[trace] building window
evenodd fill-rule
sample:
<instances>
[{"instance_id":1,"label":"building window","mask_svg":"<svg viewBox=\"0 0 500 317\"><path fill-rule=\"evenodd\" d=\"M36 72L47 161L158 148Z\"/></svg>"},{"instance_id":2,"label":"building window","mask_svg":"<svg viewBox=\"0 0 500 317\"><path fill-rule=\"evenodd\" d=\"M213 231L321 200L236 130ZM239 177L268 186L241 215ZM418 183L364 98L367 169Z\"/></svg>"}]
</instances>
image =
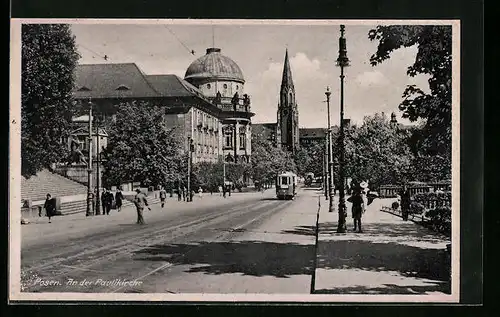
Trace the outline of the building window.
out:
<instances>
[{"instance_id":1,"label":"building window","mask_svg":"<svg viewBox=\"0 0 500 317\"><path fill-rule=\"evenodd\" d=\"M223 87L225 89L227 89L227 84L224 84Z\"/></svg>"},{"instance_id":2,"label":"building window","mask_svg":"<svg viewBox=\"0 0 500 317\"><path fill-rule=\"evenodd\" d=\"M240 149L245 149L246 147L246 135L244 133L240 133L239 137Z\"/></svg>"},{"instance_id":3,"label":"building window","mask_svg":"<svg viewBox=\"0 0 500 317\"><path fill-rule=\"evenodd\" d=\"M240 86L236 85L236 90L240 89L239 88L239 87Z\"/></svg>"},{"instance_id":4,"label":"building window","mask_svg":"<svg viewBox=\"0 0 500 317\"><path fill-rule=\"evenodd\" d=\"M209 84L207 84L207 88L210 89L211 87L211 85Z\"/></svg>"},{"instance_id":5,"label":"building window","mask_svg":"<svg viewBox=\"0 0 500 317\"><path fill-rule=\"evenodd\" d=\"M225 136L225 142L224 144L226 148L232 148L233 146L233 137L231 133L226 133Z\"/></svg>"}]
</instances>

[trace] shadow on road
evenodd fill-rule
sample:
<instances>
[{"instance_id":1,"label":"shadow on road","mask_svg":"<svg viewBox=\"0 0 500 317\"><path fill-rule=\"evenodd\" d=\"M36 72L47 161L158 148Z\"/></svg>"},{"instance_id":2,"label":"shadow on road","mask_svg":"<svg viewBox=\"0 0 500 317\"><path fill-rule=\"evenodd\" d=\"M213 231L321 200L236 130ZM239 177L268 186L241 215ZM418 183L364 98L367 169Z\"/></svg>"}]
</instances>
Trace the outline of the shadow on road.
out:
<instances>
[{"instance_id":1,"label":"shadow on road","mask_svg":"<svg viewBox=\"0 0 500 317\"><path fill-rule=\"evenodd\" d=\"M362 286L350 287L331 289L323 289L315 290L313 294L410 294L421 295L430 292L435 292L450 293L450 284L447 282L443 282L441 283L436 283L433 285L417 286L413 285L401 286L393 284L382 284L386 287L366 287Z\"/></svg>"},{"instance_id":2,"label":"shadow on road","mask_svg":"<svg viewBox=\"0 0 500 317\"><path fill-rule=\"evenodd\" d=\"M426 228L422 227L411 222L406 223L371 223L363 225L363 233L359 236L384 236L394 238L400 237L434 244L441 243L447 237L431 231ZM289 234L310 236L314 236L316 228L315 226L298 226L290 230L285 230L280 233ZM336 234L337 222L327 222L320 224L319 233L321 235ZM352 230L352 225L348 224L348 230Z\"/></svg>"},{"instance_id":3,"label":"shadow on road","mask_svg":"<svg viewBox=\"0 0 500 317\"><path fill-rule=\"evenodd\" d=\"M169 262L176 265L195 265L186 272L200 272L208 274L220 274L239 273L254 276L272 276L286 278L292 275L311 275L313 271L314 245L303 245L292 243L280 243L257 241L233 242L204 242L193 244L165 244L149 247L136 252L134 256L136 260Z\"/></svg>"},{"instance_id":4,"label":"shadow on road","mask_svg":"<svg viewBox=\"0 0 500 317\"><path fill-rule=\"evenodd\" d=\"M279 200L275 197L272 197L268 198L261 198L260 201L274 201Z\"/></svg>"}]
</instances>

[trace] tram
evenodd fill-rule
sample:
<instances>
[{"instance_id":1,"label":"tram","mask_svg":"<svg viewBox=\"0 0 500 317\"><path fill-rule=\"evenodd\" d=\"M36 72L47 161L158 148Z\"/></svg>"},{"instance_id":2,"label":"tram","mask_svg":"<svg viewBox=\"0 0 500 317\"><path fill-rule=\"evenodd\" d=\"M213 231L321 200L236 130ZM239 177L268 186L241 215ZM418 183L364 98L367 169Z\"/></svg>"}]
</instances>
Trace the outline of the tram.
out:
<instances>
[{"instance_id":1,"label":"tram","mask_svg":"<svg viewBox=\"0 0 500 317\"><path fill-rule=\"evenodd\" d=\"M286 173L279 174L276 179L276 195L279 200L287 199L294 199L296 194L297 180L297 174L290 172L284 172Z\"/></svg>"}]
</instances>

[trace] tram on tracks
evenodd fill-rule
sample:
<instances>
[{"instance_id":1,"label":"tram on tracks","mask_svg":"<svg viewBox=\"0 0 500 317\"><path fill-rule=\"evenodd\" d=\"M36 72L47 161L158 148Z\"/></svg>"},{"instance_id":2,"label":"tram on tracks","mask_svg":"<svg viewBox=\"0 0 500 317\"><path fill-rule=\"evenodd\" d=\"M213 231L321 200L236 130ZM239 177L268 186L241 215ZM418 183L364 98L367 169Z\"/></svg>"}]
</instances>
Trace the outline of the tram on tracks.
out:
<instances>
[{"instance_id":1,"label":"tram on tracks","mask_svg":"<svg viewBox=\"0 0 500 317\"><path fill-rule=\"evenodd\" d=\"M279 200L287 200L294 199L296 195L297 179L297 175L292 172L284 172L286 173L279 174L276 179L276 195Z\"/></svg>"}]
</instances>

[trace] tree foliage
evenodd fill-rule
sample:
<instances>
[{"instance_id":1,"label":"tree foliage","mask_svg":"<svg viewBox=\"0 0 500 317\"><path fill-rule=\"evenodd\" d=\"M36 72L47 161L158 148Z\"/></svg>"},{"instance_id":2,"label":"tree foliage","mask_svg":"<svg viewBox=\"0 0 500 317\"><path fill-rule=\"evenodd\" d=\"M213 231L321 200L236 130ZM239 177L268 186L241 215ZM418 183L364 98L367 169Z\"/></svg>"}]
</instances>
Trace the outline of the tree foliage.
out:
<instances>
[{"instance_id":1,"label":"tree foliage","mask_svg":"<svg viewBox=\"0 0 500 317\"><path fill-rule=\"evenodd\" d=\"M23 24L22 29L22 90L21 113L22 117L21 139L22 173L23 177L29 177L57 162L68 155L67 145L60 141L69 136L72 113L71 99L74 86L74 72L79 56L69 25L61 24Z\"/></svg>"},{"instance_id":2,"label":"tree foliage","mask_svg":"<svg viewBox=\"0 0 500 317\"><path fill-rule=\"evenodd\" d=\"M145 102L131 102L120 105L119 111L116 116L116 123L110 127L108 145L103 154L104 158L103 165L105 169L104 177L109 185L116 185L131 181L139 181L146 185L156 185L170 183L186 178L187 172L187 154L183 150L183 142L176 128L169 128L164 124L162 108L156 106L152 106Z\"/></svg>"},{"instance_id":3,"label":"tree foliage","mask_svg":"<svg viewBox=\"0 0 500 317\"><path fill-rule=\"evenodd\" d=\"M258 181L262 183L268 183L273 181L278 174L287 171L297 172L297 169L291 153L282 149L275 147L272 142L266 140L259 135L252 134L252 148L251 171L251 175L255 181Z\"/></svg>"},{"instance_id":4,"label":"tree foliage","mask_svg":"<svg viewBox=\"0 0 500 317\"><path fill-rule=\"evenodd\" d=\"M419 148L418 155L422 165L439 164L432 168L441 170L440 174L451 173L451 115L452 107L451 103L452 89L452 31L451 26L414 25L412 26L379 26L369 32L369 39L378 41L377 52L371 56L370 61L373 66L377 65L390 58L390 54L395 50L405 47L417 46L418 50L414 64L408 67L407 74L413 77L420 74L426 75L430 77L428 81L430 93L426 93L420 88L413 85L408 85L403 93L404 100L398 107L403 113L403 117L413 121L423 118L424 124L417 138L413 139ZM441 158L437 161L431 156L437 156Z\"/></svg>"},{"instance_id":5,"label":"tree foliage","mask_svg":"<svg viewBox=\"0 0 500 317\"><path fill-rule=\"evenodd\" d=\"M359 181L364 180L369 181L370 187L375 188L383 184L393 184L402 183L411 180L413 155L408 144L409 132L391 126L387 117L383 114L377 114L365 118L363 123L360 127L352 126L346 129L346 153L345 157L346 167L346 176ZM339 155L338 146L335 155Z\"/></svg>"}]
</instances>

